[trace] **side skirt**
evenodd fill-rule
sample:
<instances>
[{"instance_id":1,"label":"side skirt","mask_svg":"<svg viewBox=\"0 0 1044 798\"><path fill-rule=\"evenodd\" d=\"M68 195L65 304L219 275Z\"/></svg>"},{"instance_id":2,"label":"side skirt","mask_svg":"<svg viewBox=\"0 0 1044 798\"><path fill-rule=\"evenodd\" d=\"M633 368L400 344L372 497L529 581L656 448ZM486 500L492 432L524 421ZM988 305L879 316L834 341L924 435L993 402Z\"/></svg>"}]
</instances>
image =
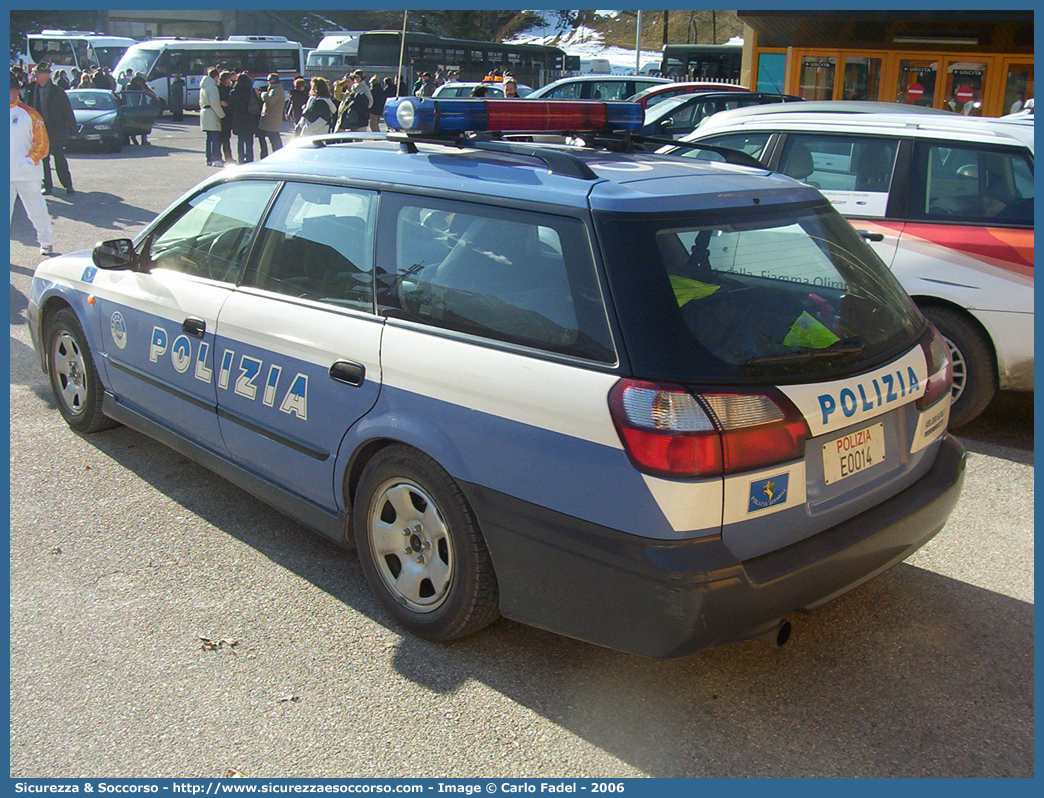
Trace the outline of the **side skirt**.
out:
<instances>
[{"instance_id":1,"label":"side skirt","mask_svg":"<svg viewBox=\"0 0 1044 798\"><path fill-rule=\"evenodd\" d=\"M103 399L103 414L160 442L221 476L285 515L318 532L344 548L350 548L351 534L347 527L345 513L332 513L286 489L245 469L224 457L206 449L122 404L112 394L105 392Z\"/></svg>"}]
</instances>

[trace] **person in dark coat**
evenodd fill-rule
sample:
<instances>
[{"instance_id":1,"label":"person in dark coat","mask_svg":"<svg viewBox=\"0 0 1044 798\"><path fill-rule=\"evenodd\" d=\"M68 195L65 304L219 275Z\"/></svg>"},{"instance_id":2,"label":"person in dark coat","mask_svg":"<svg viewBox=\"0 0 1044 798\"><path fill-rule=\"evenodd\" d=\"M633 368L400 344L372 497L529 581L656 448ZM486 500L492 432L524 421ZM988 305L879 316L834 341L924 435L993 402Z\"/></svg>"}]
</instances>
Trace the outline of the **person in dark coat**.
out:
<instances>
[{"instance_id":1,"label":"person in dark coat","mask_svg":"<svg viewBox=\"0 0 1044 798\"><path fill-rule=\"evenodd\" d=\"M234 75L231 71L222 70L218 79L218 87L221 105L226 115L221 120L221 132L220 145L223 158L226 163L232 163L233 159L231 151L232 122L231 103L232 80Z\"/></svg>"},{"instance_id":2,"label":"person in dark coat","mask_svg":"<svg viewBox=\"0 0 1044 798\"><path fill-rule=\"evenodd\" d=\"M254 149L253 140L257 136L261 114L261 101L253 87L253 82L249 73L243 71L238 76L231 92L230 105L232 112L232 131L237 137L239 164L248 163L254 161Z\"/></svg>"},{"instance_id":3,"label":"person in dark coat","mask_svg":"<svg viewBox=\"0 0 1044 798\"><path fill-rule=\"evenodd\" d=\"M309 90L307 82L301 77L297 77L294 82L294 86L289 93L290 104L288 114L290 122L296 127L300 120L303 110L309 99Z\"/></svg>"},{"instance_id":4,"label":"person in dark coat","mask_svg":"<svg viewBox=\"0 0 1044 798\"><path fill-rule=\"evenodd\" d=\"M380 132L380 120L383 114L386 97L383 87L378 76L374 75L370 81L370 91L372 99L372 103L369 109L369 120L370 130L374 132Z\"/></svg>"},{"instance_id":5,"label":"person in dark coat","mask_svg":"<svg viewBox=\"0 0 1044 798\"><path fill-rule=\"evenodd\" d=\"M184 98L185 82L180 74L176 73L172 77L169 88L169 92L170 96L169 103L173 121L182 121L184 117Z\"/></svg>"},{"instance_id":6,"label":"person in dark coat","mask_svg":"<svg viewBox=\"0 0 1044 798\"><path fill-rule=\"evenodd\" d=\"M54 191L50 160L53 156L59 181L70 195L75 193L67 159L65 155L65 147L77 130L77 125L71 104L65 92L51 81L51 68L47 61L37 64L34 83L29 86L26 98L26 104L40 113L44 121L50 145L48 156L43 159L44 169L42 194L50 194Z\"/></svg>"}]
</instances>

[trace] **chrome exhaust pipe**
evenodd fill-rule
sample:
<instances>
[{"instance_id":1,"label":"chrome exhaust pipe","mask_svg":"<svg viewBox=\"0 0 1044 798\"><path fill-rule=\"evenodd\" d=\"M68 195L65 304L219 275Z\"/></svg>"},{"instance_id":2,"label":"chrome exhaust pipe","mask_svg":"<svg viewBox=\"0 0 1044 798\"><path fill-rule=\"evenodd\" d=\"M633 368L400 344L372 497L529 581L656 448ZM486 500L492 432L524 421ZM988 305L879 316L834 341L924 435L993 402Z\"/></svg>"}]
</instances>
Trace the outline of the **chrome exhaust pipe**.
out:
<instances>
[{"instance_id":1,"label":"chrome exhaust pipe","mask_svg":"<svg viewBox=\"0 0 1044 798\"><path fill-rule=\"evenodd\" d=\"M789 640L792 633L792 625L789 621L781 620L774 626L766 631L756 635L755 638L777 647L783 647Z\"/></svg>"}]
</instances>

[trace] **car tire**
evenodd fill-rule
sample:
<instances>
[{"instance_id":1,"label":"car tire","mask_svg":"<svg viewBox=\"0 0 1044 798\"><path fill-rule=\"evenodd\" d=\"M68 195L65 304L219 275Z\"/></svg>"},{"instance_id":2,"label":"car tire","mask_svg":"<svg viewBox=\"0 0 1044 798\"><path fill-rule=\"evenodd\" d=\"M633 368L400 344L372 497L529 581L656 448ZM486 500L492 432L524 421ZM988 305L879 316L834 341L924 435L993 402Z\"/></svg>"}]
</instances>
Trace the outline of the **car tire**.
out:
<instances>
[{"instance_id":1,"label":"car tire","mask_svg":"<svg viewBox=\"0 0 1044 798\"><path fill-rule=\"evenodd\" d=\"M80 432L91 433L118 426L116 422L102 413L103 386L81 325L74 312L67 307L56 313L50 321L45 334L48 373L53 392L60 412L70 427Z\"/></svg>"},{"instance_id":2,"label":"car tire","mask_svg":"<svg viewBox=\"0 0 1044 798\"><path fill-rule=\"evenodd\" d=\"M464 494L448 473L431 458L405 445L393 445L379 451L363 469L355 496L353 522L360 562L370 588L387 611L405 628L419 637L435 641L450 641L479 631L499 618L499 591L491 558L476 520Z\"/></svg>"},{"instance_id":3,"label":"car tire","mask_svg":"<svg viewBox=\"0 0 1044 798\"><path fill-rule=\"evenodd\" d=\"M965 425L977 417L988 405L998 389L995 354L989 340L973 321L959 311L943 307L929 306L922 309L923 313L941 333L947 345L953 366L954 382L951 400L949 428L953 429Z\"/></svg>"}]
</instances>

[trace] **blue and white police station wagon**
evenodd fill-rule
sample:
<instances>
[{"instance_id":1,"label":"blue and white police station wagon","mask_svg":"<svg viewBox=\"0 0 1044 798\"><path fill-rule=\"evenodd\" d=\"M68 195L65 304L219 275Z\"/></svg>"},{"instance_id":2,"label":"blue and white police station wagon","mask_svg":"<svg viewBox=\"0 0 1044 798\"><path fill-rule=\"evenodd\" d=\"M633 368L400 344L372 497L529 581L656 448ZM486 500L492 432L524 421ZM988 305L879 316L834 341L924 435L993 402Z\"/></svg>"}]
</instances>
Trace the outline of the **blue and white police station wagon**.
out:
<instances>
[{"instance_id":1,"label":"blue and white police station wagon","mask_svg":"<svg viewBox=\"0 0 1044 798\"><path fill-rule=\"evenodd\" d=\"M641 108L631 103L408 99L387 103L388 134L338 134L301 140L258 163L218 173L176 202L139 235L42 263L35 274L29 311L31 334L62 414L74 430L92 433L121 423L154 437L344 546L355 546L369 584L390 615L417 636L445 641L483 629L500 615L601 645L660 659L757 636L786 640L789 613L818 607L903 560L942 529L963 485L964 451L947 432L951 377L946 346L867 244L815 189L759 167L635 152Z\"/></svg>"}]
</instances>

